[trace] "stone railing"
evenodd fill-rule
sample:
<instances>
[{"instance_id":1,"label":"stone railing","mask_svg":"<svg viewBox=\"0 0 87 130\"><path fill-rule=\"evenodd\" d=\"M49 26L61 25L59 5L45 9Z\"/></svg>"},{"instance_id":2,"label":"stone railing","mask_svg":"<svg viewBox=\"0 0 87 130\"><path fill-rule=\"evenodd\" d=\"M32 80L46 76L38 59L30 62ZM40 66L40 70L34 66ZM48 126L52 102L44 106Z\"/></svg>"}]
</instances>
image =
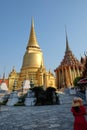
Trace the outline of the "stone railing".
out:
<instances>
[{"instance_id":1,"label":"stone railing","mask_svg":"<svg viewBox=\"0 0 87 130\"><path fill-rule=\"evenodd\" d=\"M76 95L80 97L84 100L86 100L86 95L85 94L78 91L77 93L76 91Z\"/></svg>"}]
</instances>

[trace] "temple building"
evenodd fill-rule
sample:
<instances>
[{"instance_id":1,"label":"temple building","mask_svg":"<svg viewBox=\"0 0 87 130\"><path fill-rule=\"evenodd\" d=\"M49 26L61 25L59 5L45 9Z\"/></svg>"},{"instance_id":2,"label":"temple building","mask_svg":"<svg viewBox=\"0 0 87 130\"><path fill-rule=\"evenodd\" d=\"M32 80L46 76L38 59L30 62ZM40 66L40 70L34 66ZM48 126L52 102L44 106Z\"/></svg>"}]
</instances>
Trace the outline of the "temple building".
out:
<instances>
[{"instance_id":1,"label":"temple building","mask_svg":"<svg viewBox=\"0 0 87 130\"><path fill-rule=\"evenodd\" d=\"M38 43L36 36L34 25L34 20L32 20L31 27L30 35L28 43L26 49L23 59L23 61L21 69L19 73L16 72L15 68L13 68L13 69L9 75L8 79L9 81L9 88L11 91L14 84L14 80L16 83L17 88L15 89L19 89L21 87L24 80L28 80L30 81L32 80L34 84L34 86L42 86L47 87L45 88L52 86L50 87L55 87L55 76L50 71L46 71L46 69L44 63L43 53Z\"/></svg>"},{"instance_id":2,"label":"temple building","mask_svg":"<svg viewBox=\"0 0 87 130\"><path fill-rule=\"evenodd\" d=\"M66 48L64 57L62 61L58 67L54 70L56 75L56 85L58 89L60 89L64 87L68 88L69 87L73 87L73 82L75 78L81 75L83 68L83 64L82 66L81 62L78 61L73 54L69 46L67 34L66 32Z\"/></svg>"},{"instance_id":3,"label":"temple building","mask_svg":"<svg viewBox=\"0 0 87 130\"><path fill-rule=\"evenodd\" d=\"M5 79L5 74L4 72L3 77L4 78L0 79L0 92L3 91L8 91L8 86L7 88L8 80L9 79Z\"/></svg>"},{"instance_id":4,"label":"temple building","mask_svg":"<svg viewBox=\"0 0 87 130\"><path fill-rule=\"evenodd\" d=\"M82 78L87 78L87 53L86 51L85 58L83 58L83 67Z\"/></svg>"}]
</instances>

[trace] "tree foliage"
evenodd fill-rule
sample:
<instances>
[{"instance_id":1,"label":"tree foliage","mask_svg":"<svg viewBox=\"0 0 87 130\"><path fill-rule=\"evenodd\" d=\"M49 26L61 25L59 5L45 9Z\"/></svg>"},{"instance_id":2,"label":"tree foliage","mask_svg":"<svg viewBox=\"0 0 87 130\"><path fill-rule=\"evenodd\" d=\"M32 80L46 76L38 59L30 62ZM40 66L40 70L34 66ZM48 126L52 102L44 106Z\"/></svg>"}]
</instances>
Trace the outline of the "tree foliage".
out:
<instances>
[{"instance_id":1,"label":"tree foliage","mask_svg":"<svg viewBox=\"0 0 87 130\"><path fill-rule=\"evenodd\" d=\"M38 86L40 87L35 87L31 90L35 93L36 101L36 105L47 105L58 104L58 98L56 94L56 89L52 87L48 87L45 91L43 88L44 87ZM55 103L54 101L55 98Z\"/></svg>"},{"instance_id":2,"label":"tree foliage","mask_svg":"<svg viewBox=\"0 0 87 130\"><path fill-rule=\"evenodd\" d=\"M82 77L76 77L73 82L74 86L78 86L78 83L81 78Z\"/></svg>"}]
</instances>

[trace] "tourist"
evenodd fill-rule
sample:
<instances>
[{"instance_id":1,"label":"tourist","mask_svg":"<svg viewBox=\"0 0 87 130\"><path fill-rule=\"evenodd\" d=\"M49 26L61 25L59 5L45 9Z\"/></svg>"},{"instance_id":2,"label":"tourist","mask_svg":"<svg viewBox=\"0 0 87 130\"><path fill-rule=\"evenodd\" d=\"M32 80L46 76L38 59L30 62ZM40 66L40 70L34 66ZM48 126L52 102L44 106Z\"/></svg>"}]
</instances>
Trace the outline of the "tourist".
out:
<instances>
[{"instance_id":1,"label":"tourist","mask_svg":"<svg viewBox=\"0 0 87 130\"><path fill-rule=\"evenodd\" d=\"M86 113L87 114L85 106L84 107L83 102L81 98L74 98L72 104L71 113L72 111L74 118L75 116L74 123L74 130L87 130L87 123L85 117Z\"/></svg>"}]
</instances>

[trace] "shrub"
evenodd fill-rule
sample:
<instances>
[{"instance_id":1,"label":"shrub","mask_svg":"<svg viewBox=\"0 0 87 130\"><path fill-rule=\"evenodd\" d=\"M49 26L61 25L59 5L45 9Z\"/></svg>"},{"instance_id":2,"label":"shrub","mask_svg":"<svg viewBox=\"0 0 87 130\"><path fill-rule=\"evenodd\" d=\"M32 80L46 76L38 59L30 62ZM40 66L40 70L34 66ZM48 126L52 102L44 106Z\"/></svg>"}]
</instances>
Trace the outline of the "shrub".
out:
<instances>
[{"instance_id":1,"label":"shrub","mask_svg":"<svg viewBox=\"0 0 87 130\"><path fill-rule=\"evenodd\" d=\"M55 93L56 89L52 87L48 87L46 90L46 94L47 104L48 105L54 104L53 97L54 99L53 95L54 94L52 93L57 94ZM56 96L56 95L55 94L55 96Z\"/></svg>"},{"instance_id":2,"label":"shrub","mask_svg":"<svg viewBox=\"0 0 87 130\"><path fill-rule=\"evenodd\" d=\"M76 77L73 82L74 86L78 86L78 83L81 78L82 77Z\"/></svg>"},{"instance_id":3,"label":"shrub","mask_svg":"<svg viewBox=\"0 0 87 130\"><path fill-rule=\"evenodd\" d=\"M17 102L17 103L13 105L15 106L24 106L26 105L22 102Z\"/></svg>"},{"instance_id":4,"label":"shrub","mask_svg":"<svg viewBox=\"0 0 87 130\"><path fill-rule=\"evenodd\" d=\"M36 100L36 104L34 105L44 105L45 103L46 96L45 95L45 91L44 91L42 86L40 86L32 88L32 90L35 94Z\"/></svg>"}]
</instances>

